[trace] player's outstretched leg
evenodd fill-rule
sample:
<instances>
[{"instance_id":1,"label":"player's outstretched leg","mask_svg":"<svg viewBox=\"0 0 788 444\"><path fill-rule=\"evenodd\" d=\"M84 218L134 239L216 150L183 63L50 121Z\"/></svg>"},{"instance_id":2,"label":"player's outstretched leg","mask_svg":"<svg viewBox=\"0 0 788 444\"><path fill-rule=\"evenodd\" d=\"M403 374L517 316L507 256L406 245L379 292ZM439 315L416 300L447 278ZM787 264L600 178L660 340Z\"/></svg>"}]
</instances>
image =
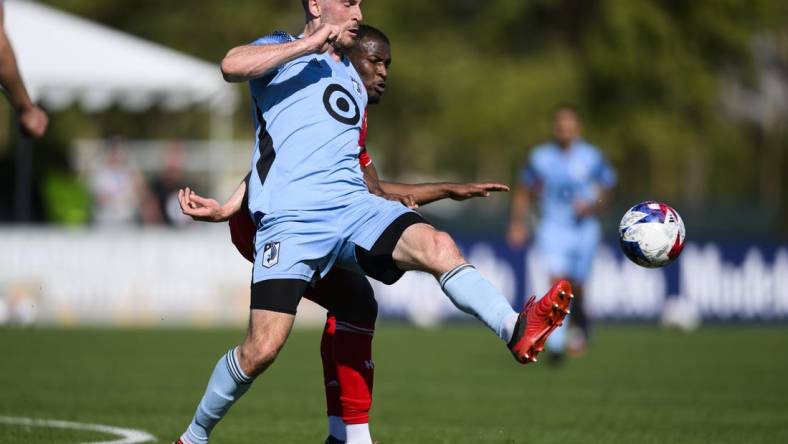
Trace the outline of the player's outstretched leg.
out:
<instances>
[{"instance_id":1,"label":"player's outstretched leg","mask_svg":"<svg viewBox=\"0 0 788 444\"><path fill-rule=\"evenodd\" d=\"M571 287L566 295L567 301L566 305L558 303L559 292L554 289L549 292L538 302L530 301L519 314L513 310L505 297L471 265L466 262L452 238L446 233L438 231L426 224L421 223L409 226L399 239L392 255L398 267L404 270L421 270L433 274L438 280L444 292L459 309L478 318L500 338L506 342L517 361L524 364L536 360L536 356L544 346L544 342L568 312L568 301L571 295Z\"/></svg>"},{"instance_id":2,"label":"player's outstretched leg","mask_svg":"<svg viewBox=\"0 0 788 444\"><path fill-rule=\"evenodd\" d=\"M241 345L232 349L219 360L209 380L206 391L198 406L191 423L179 440L182 444L203 444L208 442L212 430L232 406L249 388L254 379L272 364L284 344L293 324L294 315L263 310L252 310L246 339Z\"/></svg>"}]
</instances>

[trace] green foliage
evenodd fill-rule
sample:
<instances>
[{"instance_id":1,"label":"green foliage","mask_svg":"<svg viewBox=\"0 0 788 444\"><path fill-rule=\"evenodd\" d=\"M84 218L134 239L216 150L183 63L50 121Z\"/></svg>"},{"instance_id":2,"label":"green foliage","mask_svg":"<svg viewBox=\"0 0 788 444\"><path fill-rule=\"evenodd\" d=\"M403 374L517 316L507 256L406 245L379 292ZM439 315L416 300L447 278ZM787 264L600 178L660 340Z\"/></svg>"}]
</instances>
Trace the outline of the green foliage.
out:
<instances>
[{"instance_id":1,"label":"green foliage","mask_svg":"<svg viewBox=\"0 0 788 444\"><path fill-rule=\"evenodd\" d=\"M369 0L364 2L365 21L386 31L393 41L394 63L384 104L372 112L370 141L379 164L389 176L408 172L476 178L510 178L530 146L549 137L549 112L559 102L575 102L584 113L588 138L606 152L620 172L623 200L654 198L684 201L694 205L721 200L754 199L765 205L783 205L784 199L765 193L758 177L767 173L756 168L731 176L730 166L770 164L751 148L763 140L770 141L762 152L785 153L786 138L764 136L726 113L721 104L722 78L731 77L756 87L757 74L751 53L754 35L785 35L788 18L788 3L776 0L604 0L590 1L568 0ZM298 1L235 0L230 3L211 0L160 1L45 0L50 4L212 61L219 61L228 48L278 28L298 33L304 20ZM788 189L786 155L774 155L778 165L768 172L774 179L769 189ZM237 123L242 137L251 137L247 113L240 110ZM784 44L782 60L788 60Z\"/></svg>"},{"instance_id":2,"label":"green foliage","mask_svg":"<svg viewBox=\"0 0 788 444\"><path fill-rule=\"evenodd\" d=\"M83 225L88 222L90 215L91 202L89 193L85 186L71 175L55 172L50 172L45 175L42 191L47 206L45 209L48 220L54 223L66 225Z\"/></svg>"}]
</instances>

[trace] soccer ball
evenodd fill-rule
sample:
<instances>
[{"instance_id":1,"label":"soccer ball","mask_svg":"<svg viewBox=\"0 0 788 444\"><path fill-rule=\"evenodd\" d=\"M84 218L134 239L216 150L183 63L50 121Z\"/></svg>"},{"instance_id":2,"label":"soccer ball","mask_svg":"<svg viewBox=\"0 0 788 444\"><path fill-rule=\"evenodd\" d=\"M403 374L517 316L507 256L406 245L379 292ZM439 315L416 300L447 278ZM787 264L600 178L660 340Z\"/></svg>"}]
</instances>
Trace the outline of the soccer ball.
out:
<instances>
[{"instance_id":1,"label":"soccer ball","mask_svg":"<svg viewBox=\"0 0 788 444\"><path fill-rule=\"evenodd\" d=\"M674 209L662 202L648 201L634 206L626 212L621 221L619 228L619 238L621 247L626 256L635 263L641 266L649 268L657 268L668 264L677 258L682 250L685 238L685 228L682 219Z\"/></svg>"}]
</instances>

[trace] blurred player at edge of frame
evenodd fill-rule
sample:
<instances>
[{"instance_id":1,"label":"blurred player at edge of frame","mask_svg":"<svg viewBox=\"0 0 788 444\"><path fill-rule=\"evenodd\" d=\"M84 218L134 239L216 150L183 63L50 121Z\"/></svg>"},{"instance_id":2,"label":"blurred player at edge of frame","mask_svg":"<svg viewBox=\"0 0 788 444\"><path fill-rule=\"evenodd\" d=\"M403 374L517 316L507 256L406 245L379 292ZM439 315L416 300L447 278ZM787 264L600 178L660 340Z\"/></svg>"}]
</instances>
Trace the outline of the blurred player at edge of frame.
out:
<instances>
[{"instance_id":1,"label":"blurred player at edge of frame","mask_svg":"<svg viewBox=\"0 0 788 444\"><path fill-rule=\"evenodd\" d=\"M541 218L535 233L535 246L552 282L564 279L570 281L577 297L573 307L568 338L566 325L558 330L546 344L552 362L559 363L566 347L571 355L578 355L584 353L589 335L589 322L582 291L591 269L593 258L600 240L600 227L597 215L603 208L616 181L615 173L598 148L582 139L582 124L576 107L563 105L556 109L553 118L554 139L534 148L519 175L519 184L514 193L507 241L512 247L521 248L530 236L526 223L526 214L531 211L531 195L536 196Z\"/></svg>"},{"instance_id":2,"label":"blurred player at edge of frame","mask_svg":"<svg viewBox=\"0 0 788 444\"><path fill-rule=\"evenodd\" d=\"M35 138L43 137L48 125L48 118L45 112L31 101L19 72L14 52L5 30L4 18L4 6L2 0L0 0L0 83L18 116L20 128L24 135Z\"/></svg>"},{"instance_id":3,"label":"blurred player at edge of frame","mask_svg":"<svg viewBox=\"0 0 788 444\"><path fill-rule=\"evenodd\" d=\"M323 363L329 431L326 444L346 442L349 428L351 436L359 433L359 429L368 435L369 412L372 404L374 365L372 358L372 344L377 312L377 305L371 285L363 275L335 267L304 296L324 307L328 312L321 342L321 355ZM376 169L366 149L366 115L359 142L359 162L371 192L410 206L423 205L441 199L463 200L474 197L485 197L496 191L508 191L508 186L498 183L469 183L465 184L445 183L411 185L379 181ZM233 241L242 255L250 261L254 262L254 239L256 228L249 213L245 208L247 180L243 180L228 202L222 205L214 200L201 197L188 188L179 193L183 212L197 220L221 222L229 219ZM390 43L386 35L372 26L360 25L356 44L349 52L349 57L360 76L369 96L369 104L377 104L384 93L391 59Z\"/></svg>"},{"instance_id":4,"label":"blurred player at edge of frame","mask_svg":"<svg viewBox=\"0 0 788 444\"><path fill-rule=\"evenodd\" d=\"M571 299L571 284L562 280L537 302L532 297L520 313L513 310L506 298L463 258L455 242L447 233L436 230L415 212L396 202L371 194L359 168L358 143L368 96L359 76L344 53L354 45L362 15L360 0L302 0L306 21L303 37L295 38L283 32L273 33L249 44L230 49L220 65L225 79L231 82L249 82L257 138L252 155L247 205L257 227L251 285L250 315L246 338L218 360L193 418L180 440L189 444L206 444L212 430L257 378L275 361L290 334L299 302L311 284L324 277L335 266L365 274L389 285L395 282L409 269L430 272L455 306L478 319L506 344L516 361L523 364L534 362L548 336L562 323ZM349 442L370 443L368 438L357 440L347 437Z\"/></svg>"}]
</instances>

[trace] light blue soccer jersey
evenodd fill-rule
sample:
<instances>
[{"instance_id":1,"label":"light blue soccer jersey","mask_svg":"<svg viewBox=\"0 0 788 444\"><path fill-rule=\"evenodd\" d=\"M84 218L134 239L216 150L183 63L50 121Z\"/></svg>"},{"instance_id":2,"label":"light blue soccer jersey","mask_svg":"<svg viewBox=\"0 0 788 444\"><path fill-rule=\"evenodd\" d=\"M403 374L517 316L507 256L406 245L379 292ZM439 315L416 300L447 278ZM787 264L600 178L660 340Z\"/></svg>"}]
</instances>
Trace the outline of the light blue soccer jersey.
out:
<instances>
[{"instance_id":1,"label":"light blue soccer jersey","mask_svg":"<svg viewBox=\"0 0 788 444\"><path fill-rule=\"evenodd\" d=\"M537 146L532 152L528 163L521 172L520 182L528 187L538 189L542 221L552 224L574 224L578 221L573 206L575 200L593 203L599 198L600 188L610 188L617 182L615 173L597 148L581 139L572 142L570 149L564 150L556 143L550 142Z\"/></svg>"},{"instance_id":2,"label":"light blue soccer jersey","mask_svg":"<svg viewBox=\"0 0 788 444\"><path fill-rule=\"evenodd\" d=\"M327 54L310 54L286 63L264 77L250 81L256 139L251 168L252 174L249 184L249 209L258 220L262 215L284 210L319 210L334 207L349 201L354 193L369 193L358 164L358 140L368 95L359 76L347 57L338 62ZM296 38L282 32L277 32L253 42L257 45L291 42Z\"/></svg>"},{"instance_id":3,"label":"light blue soccer jersey","mask_svg":"<svg viewBox=\"0 0 788 444\"><path fill-rule=\"evenodd\" d=\"M549 273L555 277L567 277L582 282L588 277L597 245L600 239L599 221L594 217L578 217L573 206L576 201L594 204L602 190L612 187L616 181L616 174L596 147L582 140L575 140L567 151L554 142L546 143L536 147L532 152L529 161L520 174L520 180L522 184L537 191L541 213L541 219L536 232L536 243Z\"/></svg>"},{"instance_id":4,"label":"light blue soccer jersey","mask_svg":"<svg viewBox=\"0 0 788 444\"><path fill-rule=\"evenodd\" d=\"M257 224L252 283L273 279L297 279L310 281L318 275L323 276L337 263L355 271L355 246L369 251L381 235L397 218L410 211L398 202L389 201L370 194L359 166L359 138L367 96L363 83L349 60L336 61L327 54L313 54L298 58L281 66L268 75L250 82L256 139L248 190L248 207ZM254 44L278 44L293 41L295 37L278 32L257 40Z\"/></svg>"}]
</instances>

